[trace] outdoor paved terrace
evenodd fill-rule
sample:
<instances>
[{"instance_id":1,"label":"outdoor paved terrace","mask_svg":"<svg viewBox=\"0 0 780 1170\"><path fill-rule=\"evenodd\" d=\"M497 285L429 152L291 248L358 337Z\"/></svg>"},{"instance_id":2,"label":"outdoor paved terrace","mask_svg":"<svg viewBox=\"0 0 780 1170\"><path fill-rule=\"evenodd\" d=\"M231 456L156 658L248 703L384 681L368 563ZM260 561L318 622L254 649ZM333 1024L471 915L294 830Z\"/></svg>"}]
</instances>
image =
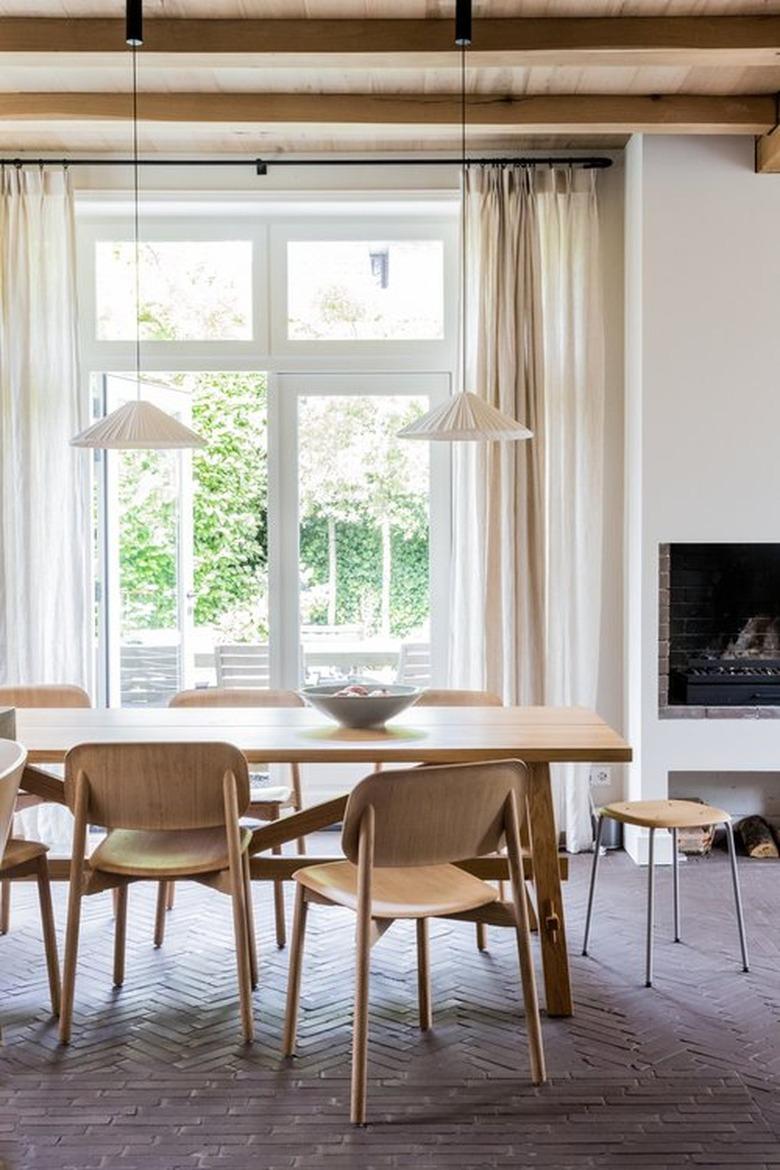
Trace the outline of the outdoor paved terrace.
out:
<instances>
[{"instance_id":1,"label":"outdoor paved terrace","mask_svg":"<svg viewBox=\"0 0 780 1170\"><path fill-rule=\"evenodd\" d=\"M718 853L681 866L684 944L671 943L671 871L659 871L656 988L642 987L645 875L623 855L609 855L602 866L590 960L579 957L590 856L574 857L566 895L576 1009L573 1020L542 1020L551 1084L536 1090L529 1082L514 943L508 932L491 929L489 953L477 953L473 927L439 922L432 930L434 1031L418 1032L413 927L397 923L372 952L369 1127L355 1131L348 1122L353 919L345 912L312 908L304 971L299 1056L291 1066L279 1054L288 956L274 947L270 889L255 886L262 980L254 998L258 1037L250 1050L240 1044L228 900L198 887L181 885L161 952L152 948L154 893L150 887L131 887L126 984L118 993L111 988L112 917L109 895L92 897L86 904L72 1045L62 1050L47 1010L47 986L32 888L15 887L11 934L0 940L0 994L5 1046L0 1052L0 1156L15 1170L338 1170L390 1167L551 1167L562 1170L692 1167L780 1167L780 930L777 863L741 861L752 971L741 973L725 855ZM64 886L55 892L59 926L64 926Z\"/></svg>"}]
</instances>

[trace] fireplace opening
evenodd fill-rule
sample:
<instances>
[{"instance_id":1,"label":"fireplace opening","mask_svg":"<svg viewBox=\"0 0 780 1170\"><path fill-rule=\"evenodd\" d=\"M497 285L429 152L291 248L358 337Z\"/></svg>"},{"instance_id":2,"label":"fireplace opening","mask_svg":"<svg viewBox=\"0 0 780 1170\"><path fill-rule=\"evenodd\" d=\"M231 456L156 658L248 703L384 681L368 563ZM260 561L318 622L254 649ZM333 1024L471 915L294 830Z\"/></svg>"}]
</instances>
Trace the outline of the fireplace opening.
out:
<instances>
[{"instance_id":1,"label":"fireplace opening","mask_svg":"<svg viewBox=\"0 0 780 1170\"><path fill-rule=\"evenodd\" d=\"M780 707L780 544L673 544L662 547L661 586L661 645L660 649L661 705L708 707Z\"/></svg>"}]
</instances>

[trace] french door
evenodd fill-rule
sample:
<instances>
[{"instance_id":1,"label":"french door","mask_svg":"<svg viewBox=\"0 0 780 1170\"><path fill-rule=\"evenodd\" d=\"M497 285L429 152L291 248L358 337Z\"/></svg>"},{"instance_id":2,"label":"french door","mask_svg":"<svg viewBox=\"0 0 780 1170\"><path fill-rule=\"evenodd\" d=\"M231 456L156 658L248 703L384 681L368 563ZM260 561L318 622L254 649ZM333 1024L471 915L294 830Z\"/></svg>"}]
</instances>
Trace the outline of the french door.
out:
<instances>
[{"instance_id":1,"label":"french door","mask_svg":"<svg viewBox=\"0 0 780 1170\"><path fill-rule=\"evenodd\" d=\"M414 668L416 682L444 680L446 660L449 535L449 454L444 446L397 439L398 429L448 395L449 377L436 374L274 374L235 371L154 374L142 387L143 396L203 434L208 445L200 451L99 452L96 506L98 605L98 673L101 699L112 706L162 706L179 689L218 682L217 659L226 662L236 645L253 647L253 658L270 661L270 677L254 685L290 686L359 676L380 684ZM126 375L101 374L95 380L96 413L109 413L136 392Z\"/></svg>"},{"instance_id":2,"label":"french door","mask_svg":"<svg viewBox=\"0 0 780 1170\"><path fill-rule=\"evenodd\" d=\"M450 391L447 374L300 374L280 374L271 380L270 419L279 439L270 451L270 578L271 624L278 632L271 660L274 675L284 687L356 677L379 683L395 681L412 652L425 662L423 681L443 681L446 672L448 571L450 530L449 454L444 446L398 439L397 430L444 399Z\"/></svg>"}]
</instances>

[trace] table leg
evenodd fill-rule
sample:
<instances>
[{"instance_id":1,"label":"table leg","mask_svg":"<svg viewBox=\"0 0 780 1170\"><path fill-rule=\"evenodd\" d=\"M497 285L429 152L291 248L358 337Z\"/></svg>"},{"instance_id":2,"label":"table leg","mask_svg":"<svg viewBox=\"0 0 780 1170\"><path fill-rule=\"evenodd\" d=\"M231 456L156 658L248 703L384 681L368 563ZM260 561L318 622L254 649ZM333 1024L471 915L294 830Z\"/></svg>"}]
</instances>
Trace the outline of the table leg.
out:
<instances>
[{"instance_id":1,"label":"table leg","mask_svg":"<svg viewBox=\"0 0 780 1170\"><path fill-rule=\"evenodd\" d=\"M549 764L544 763L529 764L529 811L534 877L537 895L537 906L544 973L545 993L547 1012L549 1016L569 1016L573 1013L562 895L558 863L557 829L555 825Z\"/></svg>"}]
</instances>

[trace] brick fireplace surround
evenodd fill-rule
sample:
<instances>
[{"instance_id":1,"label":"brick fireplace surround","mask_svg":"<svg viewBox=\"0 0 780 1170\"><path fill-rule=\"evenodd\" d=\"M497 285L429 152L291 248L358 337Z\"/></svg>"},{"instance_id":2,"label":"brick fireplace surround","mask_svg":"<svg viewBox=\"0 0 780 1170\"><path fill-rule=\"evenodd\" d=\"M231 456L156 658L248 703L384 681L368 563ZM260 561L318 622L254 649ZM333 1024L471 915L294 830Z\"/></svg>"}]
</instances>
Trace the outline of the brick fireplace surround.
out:
<instances>
[{"instance_id":1,"label":"brick fireplace surround","mask_svg":"<svg viewBox=\"0 0 780 1170\"><path fill-rule=\"evenodd\" d=\"M672 580L672 545L659 544L659 651L658 655L659 689L658 693L659 719L780 719L780 706L701 706L675 702L670 695L670 679L675 669L682 669L685 665L685 654L679 644L685 641L686 627L700 637L706 630L706 620L702 618L700 608L706 594L707 586L697 581L679 591L673 601ZM677 623L677 638L673 639L673 622ZM678 637L682 627L683 638ZM691 616L685 615L686 608Z\"/></svg>"}]
</instances>

